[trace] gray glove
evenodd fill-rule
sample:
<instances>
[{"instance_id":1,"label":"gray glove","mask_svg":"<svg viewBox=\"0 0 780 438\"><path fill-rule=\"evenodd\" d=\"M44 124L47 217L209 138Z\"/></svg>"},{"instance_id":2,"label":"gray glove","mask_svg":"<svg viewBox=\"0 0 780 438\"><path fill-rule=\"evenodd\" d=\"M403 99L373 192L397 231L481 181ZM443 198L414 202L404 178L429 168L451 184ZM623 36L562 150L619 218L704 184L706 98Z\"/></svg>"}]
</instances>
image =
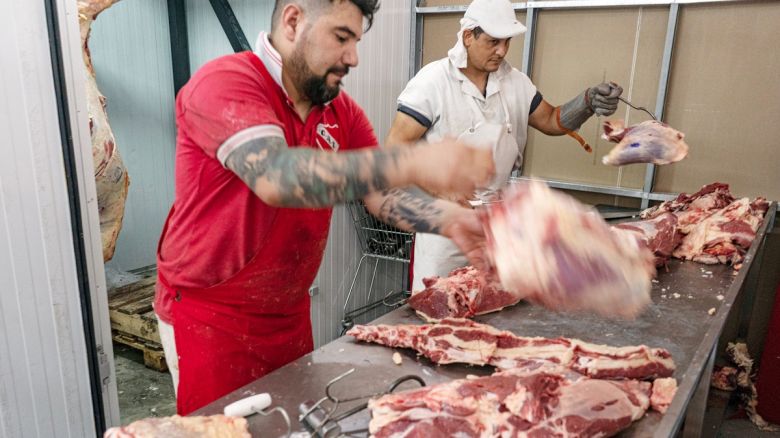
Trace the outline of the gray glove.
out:
<instances>
[{"instance_id":1,"label":"gray glove","mask_svg":"<svg viewBox=\"0 0 780 438\"><path fill-rule=\"evenodd\" d=\"M595 113L599 115L611 115L616 111L618 103L618 98L621 94L623 90L620 86L612 82L608 83L603 83L590 88L562 106L560 112L560 120L563 128L573 131L578 130L584 122Z\"/></svg>"}]
</instances>

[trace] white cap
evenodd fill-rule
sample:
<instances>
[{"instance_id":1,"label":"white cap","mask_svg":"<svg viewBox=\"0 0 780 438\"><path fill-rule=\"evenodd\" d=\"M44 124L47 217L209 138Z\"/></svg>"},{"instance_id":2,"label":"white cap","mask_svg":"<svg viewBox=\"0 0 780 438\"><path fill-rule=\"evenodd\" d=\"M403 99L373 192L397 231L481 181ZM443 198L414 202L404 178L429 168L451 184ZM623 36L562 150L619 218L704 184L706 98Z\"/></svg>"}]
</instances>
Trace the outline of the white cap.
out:
<instances>
[{"instance_id":1,"label":"white cap","mask_svg":"<svg viewBox=\"0 0 780 438\"><path fill-rule=\"evenodd\" d=\"M489 35L494 38L503 39L513 37L525 32L527 28L516 19L515 12L509 0L473 0L465 12L464 18L473 20L480 27Z\"/></svg>"}]
</instances>

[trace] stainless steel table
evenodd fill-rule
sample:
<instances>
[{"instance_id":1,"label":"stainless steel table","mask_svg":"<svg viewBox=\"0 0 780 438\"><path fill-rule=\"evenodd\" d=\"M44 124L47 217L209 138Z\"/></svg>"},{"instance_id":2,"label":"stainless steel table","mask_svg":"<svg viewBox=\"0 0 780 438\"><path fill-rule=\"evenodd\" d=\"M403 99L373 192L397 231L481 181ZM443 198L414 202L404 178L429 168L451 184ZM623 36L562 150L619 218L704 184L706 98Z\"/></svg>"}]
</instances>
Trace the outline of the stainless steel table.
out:
<instances>
[{"instance_id":1,"label":"stainless steel table","mask_svg":"<svg viewBox=\"0 0 780 438\"><path fill-rule=\"evenodd\" d=\"M691 262L672 260L667 270L661 270L652 288L652 305L635 321L614 321L588 315L559 314L525 303L475 319L481 322L525 336L572 337L591 342L618 346L642 344L665 348L671 352L677 366L674 377L678 380L678 391L665 416L651 411L620 435L626 437L672 437L684 424L683 436L700 436L712 368L720 333L764 240L768 225L773 222L776 208L773 202L740 271L736 272L724 265L709 266ZM317 350L199 410L196 414L220 414L224 406L233 401L258 393L267 392L272 395L274 406L283 406L291 416L294 430L304 430L297 420L299 404L306 400L316 400L323 397L326 383L336 376L352 368L356 371L333 387L333 392L341 397L381 391L398 377L407 374L418 374L428 385L464 377L468 374L483 375L492 373L492 368L461 365L438 366L408 350L398 350L404 359L400 366L393 363L392 354L397 350L377 345L359 343L348 337L341 337ZM280 415L265 417L254 415L248 419L253 436L282 436L286 429ZM421 324L420 320L407 305L389 313L373 322L377 324ZM370 416L364 411L341 422L343 431L366 428ZM708 313L711 308L717 310L713 316ZM401 389L415 386L405 384Z\"/></svg>"}]
</instances>

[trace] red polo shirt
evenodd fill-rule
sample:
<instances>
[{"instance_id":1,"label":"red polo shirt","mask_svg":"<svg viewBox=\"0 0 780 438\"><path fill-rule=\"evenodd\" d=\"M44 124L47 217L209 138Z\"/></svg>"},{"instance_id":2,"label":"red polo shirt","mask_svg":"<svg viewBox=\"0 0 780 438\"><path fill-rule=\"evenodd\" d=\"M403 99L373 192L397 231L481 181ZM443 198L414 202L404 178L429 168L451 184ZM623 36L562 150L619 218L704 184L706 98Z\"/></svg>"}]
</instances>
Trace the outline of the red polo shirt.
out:
<instances>
[{"instance_id":1,"label":"red polo shirt","mask_svg":"<svg viewBox=\"0 0 780 438\"><path fill-rule=\"evenodd\" d=\"M158 273L169 288L158 286L154 309L165 322L172 323L171 305L175 297L174 288L201 289L216 285L231 278L257 255L263 252L267 236L275 232L273 208L264 203L230 170L224 167L224 161L231 151L253 138L283 135L290 147L311 147L336 152L374 146L378 143L364 111L343 91L331 102L323 106L315 106L305 122L298 116L281 83L281 62L278 54L263 36L258 53L246 52L221 57L203 66L181 90L176 101L177 138L175 170L175 198L159 243L157 257ZM312 257L322 257L322 248L313 249ZM286 239L301 238L292 233Z\"/></svg>"}]
</instances>

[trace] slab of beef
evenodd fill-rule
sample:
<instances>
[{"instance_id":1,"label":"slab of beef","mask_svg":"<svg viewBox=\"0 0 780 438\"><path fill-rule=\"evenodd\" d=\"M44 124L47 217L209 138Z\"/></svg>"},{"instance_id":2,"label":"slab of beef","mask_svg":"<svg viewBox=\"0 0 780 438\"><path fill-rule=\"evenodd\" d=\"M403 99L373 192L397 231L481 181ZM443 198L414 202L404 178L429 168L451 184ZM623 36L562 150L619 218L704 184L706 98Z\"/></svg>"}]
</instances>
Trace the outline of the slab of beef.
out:
<instances>
[{"instance_id":1,"label":"slab of beef","mask_svg":"<svg viewBox=\"0 0 780 438\"><path fill-rule=\"evenodd\" d=\"M391 394L369 401L369 408L372 414L369 430L374 438L433 437L602 437L615 435L643 416L651 403L652 383L633 380L615 381L592 379L571 372L559 366L535 366L498 372L490 376L458 380L414 390Z\"/></svg>"},{"instance_id":2,"label":"slab of beef","mask_svg":"<svg viewBox=\"0 0 780 438\"><path fill-rule=\"evenodd\" d=\"M78 4L80 28L83 56L87 74L85 83L94 168L101 233L103 257L104 261L110 260L113 256L118 235L121 230L129 183L128 174L115 143L114 135L109 124L106 108L106 99L99 91L88 45L91 25L98 15L119 0L78 0Z\"/></svg>"},{"instance_id":3,"label":"slab of beef","mask_svg":"<svg viewBox=\"0 0 780 438\"><path fill-rule=\"evenodd\" d=\"M678 230L684 236L673 252L674 257L708 264L727 263L738 269L755 236L769 205L765 198L759 197L752 201L748 198L736 199L731 195L728 184L716 182L705 186L693 195L680 194L676 199L659 204L642 212L641 218L657 218L672 212L678 218Z\"/></svg>"},{"instance_id":4,"label":"slab of beef","mask_svg":"<svg viewBox=\"0 0 780 438\"><path fill-rule=\"evenodd\" d=\"M552 190L541 181L514 183L505 193L503 202L485 207L483 218L488 243L487 252L505 290L554 310L565 311L592 311L606 316L635 317L650 303L651 278L655 275L654 255L633 236L627 233L615 233L594 209L561 192Z\"/></svg>"},{"instance_id":5,"label":"slab of beef","mask_svg":"<svg viewBox=\"0 0 780 438\"><path fill-rule=\"evenodd\" d=\"M175 415L170 417L148 418L136 421L126 426L109 428L104 434L104 438L157 438L161 437L172 438L251 438L246 419L238 417L230 417L222 415L185 417Z\"/></svg>"},{"instance_id":6,"label":"slab of beef","mask_svg":"<svg viewBox=\"0 0 780 438\"><path fill-rule=\"evenodd\" d=\"M684 140L684 134L672 128L667 124L653 120L643 122L626 128L623 120L610 120L603 123L604 133L601 137L617 144L609 153L602 158L602 162L607 165L619 166L637 163L651 163L659 165L663 165L679 161L686 157L689 149Z\"/></svg>"},{"instance_id":7,"label":"slab of beef","mask_svg":"<svg viewBox=\"0 0 780 438\"><path fill-rule=\"evenodd\" d=\"M676 368L668 350L657 348L651 348L643 345L620 347L592 344L576 339L562 338L523 337L466 319L445 319L435 325L357 325L346 333L360 340L392 347L411 348L438 364L461 363L477 365L491 365L501 369L509 369L523 366L530 361L546 360L593 378L622 379L648 379L671 376Z\"/></svg>"},{"instance_id":8,"label":"slab of beef","mask_svg":"<svg viewBox=\"0 0 780 438\"><path fill-rule=\"evenodd\" d=\"M678 232L677 225L678 220L676 214L665 212L651 219L629 222L613 225L613 229L621 230L629 232L635 236L652 251L655 257L655 266L660 267L665 266L675 250L682 240L683 234Z\"/></svg>"},{"instance_id":9,"label":"slab of beef","mask_svg":"<svg viewBox=\"0 0 780 438\"><path fill-rule=\"evenodd\" d=\"M449 276L444 278L436 276L422 279L426 289L413 292L408 304L423 318L428 321L436 321L450 317L461 317L466 318L500 310L505 307L516 304L521 298L515 294L502 290L501 285L490 275L471 266L454 269Z\"/></svg>"}]
</instances>

